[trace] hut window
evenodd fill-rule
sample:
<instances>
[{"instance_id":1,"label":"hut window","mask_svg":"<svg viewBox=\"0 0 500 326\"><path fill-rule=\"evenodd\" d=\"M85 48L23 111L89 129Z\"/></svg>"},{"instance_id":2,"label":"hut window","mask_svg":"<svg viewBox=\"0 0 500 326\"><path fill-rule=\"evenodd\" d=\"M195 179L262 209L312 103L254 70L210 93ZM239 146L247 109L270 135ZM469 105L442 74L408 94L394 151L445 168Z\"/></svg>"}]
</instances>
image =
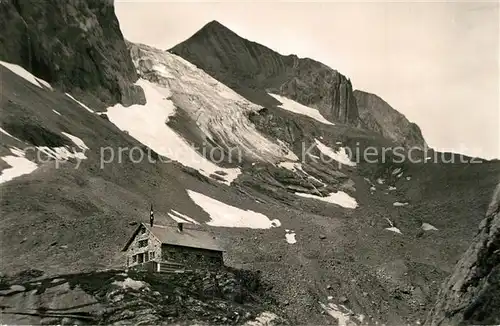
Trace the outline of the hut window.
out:
<instances>
[{"instance_id":1,"label":"hut window","mask_svg":"<svg viewBox=\"0 0 500 326\"><path fill-rule=\"evenodd\" d=\"M148 240L146 239L144 240L142 240L138 241L138 247L146 247L148 244Z\"/></svg>"},{"instance_id":2,"label":"hut window","mask_svg":"<svg viewBox=\"0 0 500 326\"><path fill-rule=\"evenodd\" d=\"M155 252L150 252L150 259L154 259L155 257Z\"/></svg>"},{"instance_id":3,"label":"hut window","mask_svg":"<svg viewBox=\"0 0 500 326\"><path fill-rule=\"evenodd\" d=\"M137 261L137 256L135 255L133 255L132 258L133 263L136 263Z\"/></svg>"}]
</instances>

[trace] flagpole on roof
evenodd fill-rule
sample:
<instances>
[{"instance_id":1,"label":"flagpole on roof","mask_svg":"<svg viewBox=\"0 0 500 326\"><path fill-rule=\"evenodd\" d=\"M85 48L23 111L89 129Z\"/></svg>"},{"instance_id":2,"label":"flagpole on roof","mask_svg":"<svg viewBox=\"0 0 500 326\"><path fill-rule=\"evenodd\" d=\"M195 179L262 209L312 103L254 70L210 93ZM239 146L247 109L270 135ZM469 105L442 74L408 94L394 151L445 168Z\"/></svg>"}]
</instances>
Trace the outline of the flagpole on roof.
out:
<instances>
[{"instance_id":1,"label":"flagpole on roof","mask_svg":"<svg viewBox=\"0 0 500 326\"><path fill-rule=\"evenodd\" d=\"M150 215L150 226L153 227L154 218L153 205L151 202Z\"/></svg>"}]
</instances>

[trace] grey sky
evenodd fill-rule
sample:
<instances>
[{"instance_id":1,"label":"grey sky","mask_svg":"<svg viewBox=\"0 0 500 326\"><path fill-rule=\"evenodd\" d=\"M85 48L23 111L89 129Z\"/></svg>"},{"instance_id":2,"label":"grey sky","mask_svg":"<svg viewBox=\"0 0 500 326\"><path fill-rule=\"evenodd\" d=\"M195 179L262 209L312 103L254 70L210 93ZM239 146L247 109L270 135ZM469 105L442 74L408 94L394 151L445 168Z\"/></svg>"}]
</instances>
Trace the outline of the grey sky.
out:
<instances>
[{"instance_id":1,"label":"grey sky","mask_svg":"<svg viewBox=\"0 0 500 326\"><path fill-rule=\"evenodd\" d=\"M283 54L293 53L303 57L311 57L328 65L351 78L354 88L378 94L396 109L420 126L426 139L431 147L490 158L500 158L499 67L499 2L294 2L275 1L271 2L201 2L133 1L116 0L116 11L125 37L131 41L144 43L166 49L186 39L211 20L217 20L241 36L265 45Z\"/></svg>"}]
</instances>

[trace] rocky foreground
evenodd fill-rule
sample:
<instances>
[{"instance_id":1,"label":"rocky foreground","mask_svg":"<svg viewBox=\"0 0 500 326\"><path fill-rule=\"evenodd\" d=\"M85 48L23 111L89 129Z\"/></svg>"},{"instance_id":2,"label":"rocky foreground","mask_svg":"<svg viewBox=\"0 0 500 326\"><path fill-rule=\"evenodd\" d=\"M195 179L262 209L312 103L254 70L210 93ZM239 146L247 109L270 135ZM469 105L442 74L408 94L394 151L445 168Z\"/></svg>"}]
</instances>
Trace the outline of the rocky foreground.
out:
<instances>
[{"instance_id":1,"label":"rocky foreground","mask_svg":"<svg viewBox=\"0 0 500 326\"><path fill-rule=\"evenodd\" d=\"M43 272L36 270L28 270L11 277L3 276L0 281L0 319L2 324L79 325L104 325L144 324L151 325L174 324L178 325L229 324L259 325L269 323L282 324L287 322L274 313L276 303L268 294L268 286L261 281L259 273L227 268L216 272L200 270L182 273L153 273L117 270L65 275L47 278L43 277Z\"/></svg>"}]
</instances>

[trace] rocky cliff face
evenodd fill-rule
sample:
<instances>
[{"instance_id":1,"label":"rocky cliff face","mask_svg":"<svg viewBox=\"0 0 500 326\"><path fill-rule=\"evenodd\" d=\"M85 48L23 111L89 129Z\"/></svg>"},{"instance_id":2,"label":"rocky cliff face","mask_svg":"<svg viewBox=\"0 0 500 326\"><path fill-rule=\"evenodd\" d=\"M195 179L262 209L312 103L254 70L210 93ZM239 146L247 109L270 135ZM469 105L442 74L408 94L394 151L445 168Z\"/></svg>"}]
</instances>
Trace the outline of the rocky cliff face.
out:
<instances>
[{"instance_id":1,"label":"rocky cliff face","mask_svg":"<svg viewBox=\"0 0 500 326\"><path fill-rule=\"evenodd\" d=\"M444 283L435 306L431 312L426 323L428 325L500 324L500 190L500 183L496 189L493 199L488 209L485 219L480 223L479 230L471 245L456 266L450 278Z\"/></svg>"},{"instance_id":2,"label":"rocky cliff face","mask_svg":"<svg viewBox=\"0 0 500 326\"><path fill-rule=\"evenodd\" d=\"M419 127L415 124L408 121L406 117L394 109L386 102L377 95L357 90L353 93L356 101L359 113L360 125L366 129L372 130L378 133L400 145L407 147L413 147L424 148L426 144Z\"/></svg>"},{"instance_id":3,"label":"rocky cliff face","mask_svg":"<svg viewBox=\"0 0 500 326\"><path fill-rule=\"evenodd\" d=\"M294 55L285 56L257 43L246 40L214 20L209 23L190 38L174 47L170 51L191 62L251 101L264 106L280 104L267 93L277 93L305 105L316 108L330 121L345 124L358 125L358 113L355 100L353 96L351 82L342 74L319 62L307 58L301 59Z\"/></svg>"},{"instance_id":4,"label":"rocky cliff face","mask_svg":"<svg viewBox=\"0 0 500 326\"><path fill-rule=\"evenodd\" d=\"M90 93L97 98L98 102L108 105L120 102L126 105L144 102L142 90L133 84L138 78L128 52L114 11L113 2L109 0L74 0L66 1L48 0L40 1L7 0L0 2L0 60L20 65L35 75L64 90L76 94Z\"/></svg>"}]
</instances>

